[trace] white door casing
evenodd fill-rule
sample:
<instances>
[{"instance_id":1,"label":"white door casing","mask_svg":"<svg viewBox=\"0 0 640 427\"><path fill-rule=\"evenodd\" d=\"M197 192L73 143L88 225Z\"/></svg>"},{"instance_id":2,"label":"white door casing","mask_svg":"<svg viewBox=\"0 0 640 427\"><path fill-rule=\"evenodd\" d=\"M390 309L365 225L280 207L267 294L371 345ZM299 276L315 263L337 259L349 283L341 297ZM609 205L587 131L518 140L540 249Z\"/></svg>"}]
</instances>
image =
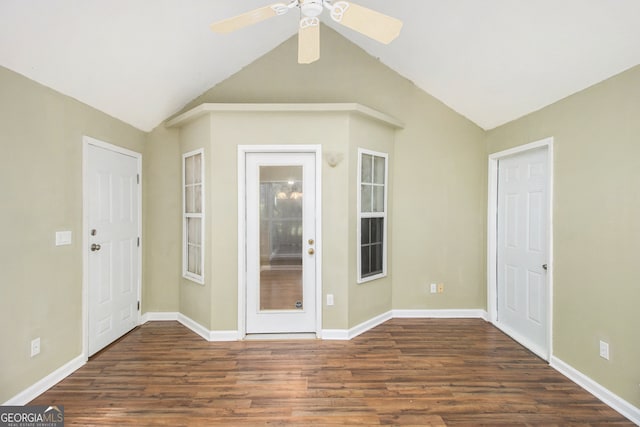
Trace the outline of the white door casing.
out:
<instances>
[{"instance_id":1,"label":"white door casing","mask_svg":"<svg viewBox=\"0 0 640 427\"><path fill-rule=\"evenodd\" d=\"M316 332L316 236L315 201L316 157L315 153L254 153L246 153L246 257L247 263L246 286L246 333L291 333ZM281 185L285 188L290 188L291 193L280 192L276 198L274 206L298 206L300 218L296 219L288 218L279 218L274 220L289 236L285 236L291 243L282 245L278 248L286 247L285 253L271 253L270 240L275 239L267 229L271 227L265 219L265 196L268 204L273 202L274 195L269 196L264 194L270 184ZM291 300L288 305L283 306L280 301L270 301L275 307L266 307L261 298L267 298L260 290L266 285L266 277L272 274L277 276L291 273L301 280L302 297L296 302L301 305L297 308ZM296 171L300 174L299 178L278 184L263 181L265 173L279 170ZM288 219L301 224L300 235L290 236L292 232L300 227L294 224L290 231L286 229ZM273 286L290 287L290 284L281 278L279 283ZM280 266L281 261L288 265L292 262L297 265ZM289 209L284 211L286 216L292 215Z\"/></svg>"},{"instance_id":2,"label":"white door casing","mask_svg":"<svg viewBox=\"0 0 640 427\"><path fill-rule=\"evenodd\" d=\"M141 266L140 233L141 194L139 181L141 158L139 154L85 137L84 203L85 211L84 249L85 253L86 332L85 355L90 356L125 334L139 324L139 313Z\"/></svg>"},{"instance_id":3,"label":"white door casing","mask_svg":"<svg viewBox=\"0 0 640 427\"><path fill-rule=\"evenodd\" d=\"M495 215L490 211L490 225L495 218L495 229L491 230L489 246L489 269L494 268L494 274L489 273L489 305L491 321L497 326L544 359L549 359L551 352L551 305L552 299L551 282L551 244L550 175L551 141L546 140L518 149L493 155L494 163L489 165L495 174L491 180L495 185L490 191L489 203L495 203Z\"/></svg>"}]
</instances>

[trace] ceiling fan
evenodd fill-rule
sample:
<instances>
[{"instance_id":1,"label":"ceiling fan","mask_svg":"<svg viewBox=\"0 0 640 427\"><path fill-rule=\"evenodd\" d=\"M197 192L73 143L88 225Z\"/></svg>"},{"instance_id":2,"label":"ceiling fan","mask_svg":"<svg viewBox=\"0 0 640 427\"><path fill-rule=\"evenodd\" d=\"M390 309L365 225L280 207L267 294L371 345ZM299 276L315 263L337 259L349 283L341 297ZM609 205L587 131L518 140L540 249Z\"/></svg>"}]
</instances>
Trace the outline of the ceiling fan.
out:
<instances>
[{"instance_id":1,"label":"ceiling fan","mask_svg":"<svg viewBox=\"0 0 640 427\"><path fill-rule=\"evenodd\" d=\"M299 26L298 41L298 63L303 64L309 64L319 59L320 49L319 17L324 9L328 10L332 19L345 26L361 33L381 43L388 44L398 36L402 27L403 23L397 19L348 1L318 0L291 0L288 4L278 3L253 10L212 24L211 28L214 32L223 33L228 33L273 17L283 15L293 8L299 8L301 17Z\"/></svg>"}]
</instances>

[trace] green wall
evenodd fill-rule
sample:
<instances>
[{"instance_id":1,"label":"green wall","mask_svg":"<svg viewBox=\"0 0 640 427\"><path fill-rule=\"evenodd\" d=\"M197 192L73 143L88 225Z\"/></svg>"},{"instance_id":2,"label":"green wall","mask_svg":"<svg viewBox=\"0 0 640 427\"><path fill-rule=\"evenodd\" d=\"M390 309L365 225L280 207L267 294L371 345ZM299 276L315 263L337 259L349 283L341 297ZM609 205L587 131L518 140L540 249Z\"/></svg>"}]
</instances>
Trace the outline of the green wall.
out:
<instances>
[{"instance_id":1,"label":"green wall","mask_svg":"<svg viewBox=\"0 0 640 427\"><path fill-rule=\"evenodd\" d=\"M386 151L393 157L395 127L351 111L306 111L302 108L298 111L220 111L212 112L179 127L181 150L185 152L200 148L205 149L206 191L206 253L205 280L202 286L182 278L180 285L180 312L212 331L238 331L238 249L237 245L238 215L238 167L238 145L320 145L325 153L340 153L344 160L332 168L322 161L322 217L323 295L330 293L335 295L335 305L330 307L323 304L323 329L344 329L391 310L391 276L363 285L356 285L355 261L356 247L356 197L357 147Z\"/></svg>"},{"instance_id":2,"label":"green wall","mask_svg":"<svg viewBox=\"0 0 640 427\"><path fill-rule=\"evenodd\" d=\"M180 312L180 289L177 285L181 278L182 248L182 211L181 151L178 131L160 126L147 135L143 157L144 192L143 197L143 272L144 278L142 312Z\"/></svg>"},{"instance_id":3,"label":"green wall","mask_svg":"<svg viewBox=\"0 0 640 427\"><path fill-rule=\"evenodd\" d=\"M349 232L346 237L347 241L345 258L347 266L347 280L349 292L348 319L348 328L351 328L382 314L389 312L393 307L392 294L394 249L393 245L388 244L387 251L387 276L378 279L358 284L357 255L359 248L357 239L358 213L357 198L359 189L357 184L358 172L358 149L361 148L388 154L387 213L387 232L388 240L394 237L394 232L392 223L394 218L393 205L393 186L395 151L395 138L396 129L376 122L372 123L360 117L355 116L350 119L349 151L344 161L349 165L347 177L342 185L346 190L348 197L346 203ZM325 270L332 270L332 265L325 263ZM343 217L340 222L345 222Z\"/></svg>"},{"instance_id":4,"label":"green wall","mask_svg":"<svg viewBox=\"0 0 640 427\"><path fill-rule=\"evenodd\" d=\"M213 329L211 322L211 314L212 310L211 297L213 285L213 271L217 272L213 265L211 254L214 242L218 240L218 236L212 236L211 232L218 201L212 189L216 184L213 178L216 168L212 166L220 154L215 153L209 143L211 136L211 117L204 117L187 127L180 129L180 153L178 157L182 160L182 155L199 149L203 149L204 162L205 166L204 187L205 233L204 248L206 260L204 266L204 285L182 277L182 251L178 257L179 261L180 283L179 287L180 301L180 312L209 330ZM182 168L180 173L175 179L180 185L179 193L182 198ZM180 213L179 238L180 246L182 248L182 218ZM182 205L180 205L180 212L182 211Z\"/></svg>"},{"instance_id":5,"label":"green wall","mask_svg":"<svg viewBox=\"0 0 640 427\"><path fill-rule=\"evenodd\" d=\"M321 27L321 60L303 67L297 64L297 40L294 36L275 49L188 104L182 112L204 103L357 102L395 117L405 124L405 128L397 132L392 161L395 169L391 180L393 201L390 205L393 255L389 268L393 273L392 307L396 309L486 308L485 270L486 156L484 145L484 131L437 100L326 26ZM428 285L433 282L445 283L444 294L429 294ZM348 322L351 328L365 319L357 315Z\"/></svg>"},{"instance_id":6,"label":"green wall","mask_svg":"<svg viewBox=\"0 0 640 427\"><path fill-rule=\"evenodd\" d=\"M636 406L640 408L640 333L638 329L640 322L640 194L640 66L630 70L527 116L486 133L488 154L552 136L555 142L554 157L554 276L553 341L554 355ZM599 339L610 344L610 361L599 358Z\"/></svg>"},{"instance_id":7,"label":"green wall","mask_svg":"<svg viewBox=\"0 0 640 427\"><path fill-rule=\"evenodd\" d=\"M347 138L348 122L345 115L334 114L292 113L280 113L276 112L262 113L229 112L213 114L213 131L212 150L216 153L213 168L217 206L213 211L213 239L217 243L213 250L211 262L214 267L214 297L211 302L212 310L212 322L217 330L238 330L238 325L238 196L237 192L238 162L237 145L287 145L296 144L319 145L325 140L332 141L338 148ZM323 239L328 245L339 244L335 236L327 237L328 230L323 228ZM324 168L322 178L323 182L339 171ZM326 203L327 194L323 192L323 213L333 211L332 205ZM332 223L332 214L323 217L323 227ZM344 271L343 260L336 267L336 271ZM344 188L339 188L335 196L340 199ZM338 308L346 305L346 300L339 300Z\"/></svg>"},{"instance_id":8,"label":"green wall","mask_svg":"<svg viewBox=\"0 0 640 427\"><path fill-rule=\"evenodd\" d=\"M295 36L186 106L185 110L205 102L358 102L394 116L406 124L404 130L397 131L392 156L390 223L392 255L389 268L394 283L391 292L350 283L351 272L326 273L324 287L336 295L336 307L325 307L326 328L353 327L368 317L367 306L358 304L372 292L382 308L390 302L393 309L486 308L486 180L487 154L551 136L555 138L554 233L554 355L639 407L640 343L638 336L640 289L640 264L635 260L640 248L640 170L637 166L640 153L640 66L521 119L486 133L327 27L322 28L322 60L309 66L297 66ZM82 135L87 135L143 153L143 312L180 312L189 299L181 288L181 194L180 131L162 126L147 134L10 71L0 67L0 135L5 153L0 161L0 190L5 202L0 217L4 233L0 243L0 329L3 342L0 351L0 403L7 400L81 353L82 250L80 246L82 216ZM222 293L213 288L205 292L206 309L192 316L211 329L233 329L237 295L225 288ZM325 246L325 263L356 256L344 245ZM322 178L325 190L344 182L347 168L339 167ZM54 231L72 230L73 245L54 247ZM29 358L29 342L38 335L42 340L42 354ZM598 340L610 342L611 361L598 358ZM445 283L445 294L429 295L427 288L430 282ZM212 154L207 157L214 169L226 174L222 158ZM348 218L347 208L322 212L325 218ZM217 230L235 246L236 228ZM235 272L226 267L208 277L232 278ZM355 304L347 310L339 306L341 298ZM233 203L235 195L231 191L220 203ZM352 148L343 162L353 162Z\"/></svg>"},{"instance_id":9,"label":"green wall","mask_svg":"<svg viewBox=\"0 0 640 427\"><path fill-rule=\"evenodd\" d=\"M4 402L81 354L82 346L82 136L86 135L142 153L145 139L144 133L81 103L38 84L0 66L0 137L3 153L0 157L0 191L3 201L0 217L2 232L0 244L0 403ZM55 247L55 231L72 230L72 245ZM37 337L41 337L41 354L30 358L30 341Z\"/></svg>"}]
</instances>

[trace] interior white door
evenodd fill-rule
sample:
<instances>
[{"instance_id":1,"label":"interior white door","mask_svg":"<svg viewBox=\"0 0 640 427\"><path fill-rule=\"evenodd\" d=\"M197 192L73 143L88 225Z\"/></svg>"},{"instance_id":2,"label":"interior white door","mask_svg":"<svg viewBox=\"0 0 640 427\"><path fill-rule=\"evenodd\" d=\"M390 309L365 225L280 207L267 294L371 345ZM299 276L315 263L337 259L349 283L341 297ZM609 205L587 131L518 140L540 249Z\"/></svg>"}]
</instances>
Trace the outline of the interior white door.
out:
<instances>
[{"instance_id":1,"label":"interior white door","mask_svg":"<svg viewBox=\"0 0 640 427\"><path fill-rule=\"evenodd\" d=\"M247 262L246 307L246 333L299 333L316 331L316 308L315 203L315 153L246 153L246 237Z\"/></svg>"},{"instance_id":2,"label":"interior white door","mask_svg":"<svg viewBox=\"0 0 640 427\"><path fill-rule=\"evenodd\" d=\"M139 222L138 159L131 156L88 144L87 149L88 210L89 242L88 269L88 351L91 356L138 325L139 268L140 264L138 247L139 243Z\"/></svg>"},{"instance_id":3,"label":"interior white door","mask_svg":"<svg viewBox=\"0 0 640 427\"><path fill-rule=\"evenodd\" d=\"M499 160L498 167L497 277L497 324L510 335L544 359L548 358L548 325L549 320L547 268L548 228L547 211L548 198L547 147L527 151Z\"/></svg>"}]
</instances>

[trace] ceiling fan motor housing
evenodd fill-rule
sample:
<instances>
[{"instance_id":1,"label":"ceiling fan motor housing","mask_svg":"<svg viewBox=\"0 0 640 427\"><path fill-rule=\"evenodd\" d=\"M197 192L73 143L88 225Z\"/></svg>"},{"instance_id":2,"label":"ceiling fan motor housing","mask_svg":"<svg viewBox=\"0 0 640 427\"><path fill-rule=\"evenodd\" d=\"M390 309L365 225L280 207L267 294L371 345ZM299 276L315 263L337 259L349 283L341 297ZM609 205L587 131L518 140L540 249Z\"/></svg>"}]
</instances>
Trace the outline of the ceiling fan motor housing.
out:
<instances>
[{"instance_id":1,"label":"ceiling fan motor housing","mask_svg":"<svg viewBox=\"0 0 640 427\"><path fill-rule=\"evenodd\" d=\"M323 0L305 0L300 2L300 6L302 13L306 17L317 17L322 13L323 9Z\"/></svg>"}]
</instances>

